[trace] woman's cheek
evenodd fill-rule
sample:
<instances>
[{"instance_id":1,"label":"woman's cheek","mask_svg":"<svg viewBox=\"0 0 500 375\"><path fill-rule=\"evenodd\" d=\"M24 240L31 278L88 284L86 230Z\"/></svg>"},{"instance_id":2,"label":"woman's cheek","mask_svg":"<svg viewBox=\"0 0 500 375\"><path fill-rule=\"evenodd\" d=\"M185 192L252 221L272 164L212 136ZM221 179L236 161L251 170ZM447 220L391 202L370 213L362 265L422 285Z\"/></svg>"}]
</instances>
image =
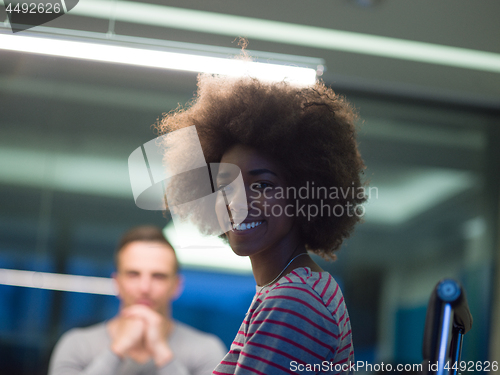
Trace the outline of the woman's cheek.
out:
<instances>
[{"instance_id":1,"label":"woman's cheek","mask_svg":"<svg viewBox=\"0 0 500 375\"><path fill-rule=\"evenodd\" d=\"M230 229L230 223L226 205L225 201L222 195L222 194L219 193L216 199L215 208L215 210L218 222L223 232L228 232L226 231Z\"/></svg>"}]
</instances>

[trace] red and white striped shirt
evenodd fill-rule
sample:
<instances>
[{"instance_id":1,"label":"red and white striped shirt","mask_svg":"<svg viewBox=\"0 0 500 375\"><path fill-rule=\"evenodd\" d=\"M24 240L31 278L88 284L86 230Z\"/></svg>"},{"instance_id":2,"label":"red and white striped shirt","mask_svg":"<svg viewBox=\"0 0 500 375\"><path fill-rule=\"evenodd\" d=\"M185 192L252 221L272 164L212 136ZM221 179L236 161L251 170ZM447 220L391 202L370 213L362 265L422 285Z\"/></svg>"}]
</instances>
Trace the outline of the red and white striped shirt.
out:
<instances>
[{"instance_id":1,"label":"red and white striped shirt","mask_svg":"<svg viewBox=\"0 0 500 375\"><path fill-rule=\"evenodd\" d=\"M267 375L282 374L350 374L349 363L354 363L354 356L350 321L342 292L333 277L328 272L312 272L309 267L295 269L276 283L257 292L229 352L212 373L217 375L230 374L263 374Z\"/></svg>"}]
</instances>

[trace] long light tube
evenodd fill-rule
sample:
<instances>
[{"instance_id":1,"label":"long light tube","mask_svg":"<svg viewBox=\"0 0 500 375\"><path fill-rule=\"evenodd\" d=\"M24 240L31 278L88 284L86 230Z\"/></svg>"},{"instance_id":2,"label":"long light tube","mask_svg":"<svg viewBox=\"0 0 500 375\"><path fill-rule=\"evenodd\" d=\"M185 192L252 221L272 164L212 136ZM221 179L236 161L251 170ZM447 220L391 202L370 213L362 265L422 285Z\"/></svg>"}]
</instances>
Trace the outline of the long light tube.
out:
<instances>
[{"instance_id":1,"label":"long light tube","mask_svg":"<svg viewBox=\"0 0 500 375\"><path fill-rule=\"evenodd\" d=\"M27 271L23 270L5 269L0 268L0 285L5 285L26 287L50 290L96 294L105 295L117 295L110 278L71 275L43 272Z\"/></svg>"},{"instance_id":2,"label":"long light tube","mask_svg":"<svg viewBox=\"0 0 500 375\"><path fill-rule=\"evenodd\" d=\"M114 45L108 44L40 37L16 35L0 34L0 49L40 54L56 56L134 65L148 67L226 75L227 76L249 76L269 81L280 81L284 80L299 85L309 85L314 84L316 77L316 71L311 68L275 64L199 55Z\"/></svg>"},{"instance_id":3,"label":"long light tube","mask_svg":"<svg viewBox=\"0 0 500 375\"><path fill-rule=\"evenodd\" d=\"M387 37L296 24L225 14L128 1L106 0L86 0L81 2L69 13L77 15L121 21L224 35L235 37L242 36L253 39L332 50L336 50L399 59L500 73L500 54L490 52Z\"/></svg>"}]
</instances>

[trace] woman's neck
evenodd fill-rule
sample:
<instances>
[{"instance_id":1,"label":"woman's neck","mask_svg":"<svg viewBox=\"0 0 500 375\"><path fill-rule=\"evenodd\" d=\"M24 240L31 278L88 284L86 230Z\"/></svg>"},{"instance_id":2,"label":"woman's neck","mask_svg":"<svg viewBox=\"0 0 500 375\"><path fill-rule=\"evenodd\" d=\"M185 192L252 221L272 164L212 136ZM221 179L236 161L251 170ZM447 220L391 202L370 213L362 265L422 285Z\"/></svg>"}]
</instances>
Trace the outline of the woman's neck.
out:
<instances>
[{"instance_id":1,"label":"woman's neck","mask_svg":"<svg viewBox=\"0 0 500 375\"><path fill-rule=\"evenodd\" d=\"M283 243L270 249L264 250L250 257L252 265L253 272L257 285L262 286L271 282L279 275L287 274L288 270L293 270L301 259L310 258L306 255L298 256L306 252L305 246L301 243L291 243L286 241L282 241Z\"/></svg>"}]
</instances>

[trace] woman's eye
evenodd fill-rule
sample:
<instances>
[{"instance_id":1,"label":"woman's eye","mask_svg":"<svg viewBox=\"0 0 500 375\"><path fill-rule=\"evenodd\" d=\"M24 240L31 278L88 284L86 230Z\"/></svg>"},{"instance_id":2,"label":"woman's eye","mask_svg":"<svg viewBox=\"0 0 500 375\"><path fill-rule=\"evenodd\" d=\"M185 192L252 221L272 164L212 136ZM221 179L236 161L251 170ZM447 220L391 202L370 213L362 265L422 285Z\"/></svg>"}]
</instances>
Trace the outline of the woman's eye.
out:
<instances>
[{"instance_id":1,"label":"woman's eye","mask_svg":"<svg viewBox=\"0 0 500 375\"><path fill-rule=\"evenodd\" d=\"M268 183L264 182L259 182L261 183L254 183L253 186L254 189L263 189L272 187L272 185Z\"/></svg>"}]
</instances>

